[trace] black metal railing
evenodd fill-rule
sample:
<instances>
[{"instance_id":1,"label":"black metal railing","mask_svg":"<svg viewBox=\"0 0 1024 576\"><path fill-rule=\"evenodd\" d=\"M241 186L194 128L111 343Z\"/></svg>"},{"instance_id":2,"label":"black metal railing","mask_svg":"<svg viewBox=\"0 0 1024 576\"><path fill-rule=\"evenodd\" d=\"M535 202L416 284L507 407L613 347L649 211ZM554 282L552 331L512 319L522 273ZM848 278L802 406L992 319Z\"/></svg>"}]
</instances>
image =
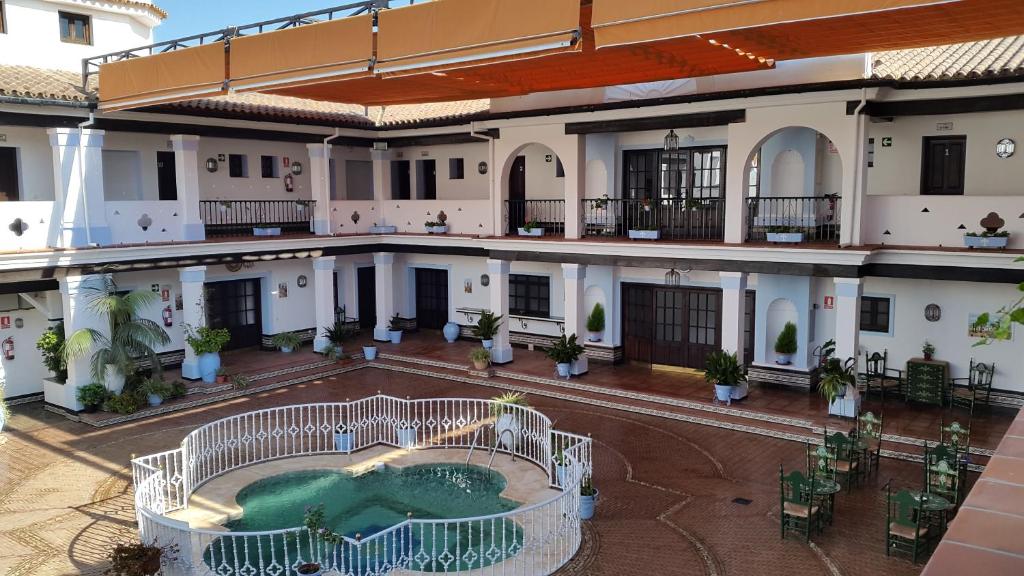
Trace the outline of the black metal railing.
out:
<instances>
[{"instance_id":1,"label":"black metal railing","mask_svg":"<svg viewBox=\"0 0 1024 576\"><path fill-rule=\"evenodd\" d=\"M772 241L768 234L788 233L793 234L802 234L802 241L819 242L838 242L840 233L840 196L829 195L816 197L768 197L747 199L747 241L752 242Z\"/></svg>"},{"instance_id":2,"label":"black metal railing","mask_svg":"<svg viewBox=\"0 0 1024 576\"><path fill-rule=\"evenodd\" d=\"M725 217L725 198L664 199L640 200L628 199L600 198L582 200L582 217L583 235L591 236L627 237L629 230L658 230L660 238L679 240L698 240L719 241L724 239Z\"/></svg>"},{"instance_id":3,"label":"black metal railing","mask_svg":"<svg viewBox=\"0 0 1024 576\"><path fill-rule=\"evenodd\" d=\"M550 199L546 200L505 200L505 235L518 235L518 229L531 222L544 229L544 234L565 235L565 199Z\"/></svg>"},{"instance_id":4,"label":"black metal railing","mask_svg":"<svg viewBox=\"0 0 1024 576\"><path fill-rule=\"evenodd\" d=\"M220 236L247 236L257 234L254 230L258 228L263 230L279 228L281 234L306 234L312 232L315 207L315 201L307 200L200 200L200 214L203 221L207 237Z\"/></svg>"}]
</instances>

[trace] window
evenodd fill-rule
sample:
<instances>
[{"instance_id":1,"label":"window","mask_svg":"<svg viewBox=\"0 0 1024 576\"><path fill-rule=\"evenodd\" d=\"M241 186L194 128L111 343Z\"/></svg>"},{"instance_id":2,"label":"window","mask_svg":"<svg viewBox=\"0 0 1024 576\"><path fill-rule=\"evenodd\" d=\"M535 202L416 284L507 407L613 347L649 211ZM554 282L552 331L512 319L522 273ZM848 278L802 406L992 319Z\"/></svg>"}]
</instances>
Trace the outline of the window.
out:
<instances>
[{"instance_id":1,"label":"window","mask_svg":"<svg viewBox=\"0 0 1024 576\"><path fill-rule=\"evenodd\" d=\"M17 148L11 147L0 147L0 201L16 201L20 198Z\"/></svg>"},{"instance_id":2,"label":"window","mask_svg":"<svg viewBox=\"0 0 1024 576\"><path fill-rule=\"evenodd\" d=\"M550 278L546 276L523 275L513 274L509 277L510 294L509 299L509 310L512 315L546 318L550 317Z\"/></svg>"},{"instance_id":3,"label":"window","mask_svg":"<svg viewBox=\"0 0 1024 576\"><path fill-rule=\"evenodd\" d=\"M372 161L354 160L345 160L345 199L350 200L373 200L374 196L373 167Z\"/></svg>"},{"instance_id":4,"label":"window","mask_svg":"<svg viewBox=\"0 0 1024 576\"><path fill-rule=\"evenodd\" d=\"M449 180L459 180L464 179L464 158L449 158Z\"/></svg>"},{"instance_id":5,"label":"window","mask_svg":"<svg viewBox=\"0 0 1024 576\"><path fill-rule=\"evenodd\" d=\"M751 160L748 173L748 180L747 184L748 192L748 197L754 198L759 197L760 185L760 172L759 168L760 156L760 149L754 155Z\"/></svg>"},{"instance_id":6,"label":"window","mask_svg":"<svg viewBox=\"0 0 1024 576\"><path fill-rule=\"evenodd\" d=\"M966 141L966 136L944 136L942 137L924 137L923 144L921 193L925 195L964 195L964 184Z\"/></svg>"},{"instance_id":7,"label":"window","mask_svg":"<svg viewBox=\"0 0 1024 576\"><path fill-rule=\"evenodd\" d=\"M238 154L229 154L229 176L233 178L248 178L248 164L246 155Z\"/></svg>"},{"instance_id":8,"label":"window","mask_svg":"<svg viewBox=\"0 0 1024 576\"><path fill-rule=\"evenodd\" d=\"M276 156L269 156L263 155L260 157L261 161L261 178L279 178L278 161Z\"/></svg>"},{"instance_id":9,"label":"window","mask_svg":"<svg viewBox=\"0 0 1024 576\"><path fill-rule=\"evenodd\" d=\"M724 189L724 148L693 148L670 151L658 150L628 150L623 152L623 190L625 199L638 199L722 198Z\"/></svg>"},{"instance_id":10,"label":"window","mask_svg":"<svg viewBox=\"0 0 1024 576\"><path fill-rule=\"evenodd\" d=\"M60 11L59 17L61 40L67 43L88 44L92 44L91 31L91 20L89 16Z\"/></svg>"},{"instance_id":11,"label":"window","mask_svg":"<svg viewBox=\"0 0 1024 576\"><path fill-rule=\"evenodd\" d=\"M103 170L103 186L104 199L110 201L135 201L144 200L143 192L141 162L141 153L133 150L110 150L104 149L101 154Z\"/></svg>"},{"instance_id":12,"label":"window","mask_svg":"<svg viewBox=\"0 0 1024 576\"><path fill-rule=\"evenodd\" d=\"M860 331L889 333L891 320L891 299L887 297L882 297L862 296L861 301L861 310Z\"/></svg>"},{"instance_id":13,"label":"window","mask_svg":"<svg viewBox=\"0 0 1024 576\"><path fill-rule=\"evenodd\" d=\"M408 200L411 196L411 187L410 162L406 160L391 161L391 183L392 199L399 200Z\"/></svg>"}]
</instances>

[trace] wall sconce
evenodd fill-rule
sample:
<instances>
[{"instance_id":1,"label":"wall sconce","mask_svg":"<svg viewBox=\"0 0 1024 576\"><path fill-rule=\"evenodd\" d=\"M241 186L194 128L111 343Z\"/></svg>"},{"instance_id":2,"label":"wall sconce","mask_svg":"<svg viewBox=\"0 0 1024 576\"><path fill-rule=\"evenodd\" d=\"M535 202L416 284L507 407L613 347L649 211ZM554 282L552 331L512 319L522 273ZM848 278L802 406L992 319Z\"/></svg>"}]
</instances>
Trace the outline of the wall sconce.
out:
<instances>
[{"instance_id":1,"label":"wall sconce","mask_svg":"<svg viewBox=\"0 0 1024 576\"><path fill-rule=\"evenodd\" d=\"M290 168L293 175L302 175L303 167L302 163L293 161L291 164Z\"/></svg>"},{"instance_id":2,"label":"wall sconce","mask_svg":"<svg viewBox=\"0 0 1024 576\"><path fill-rule=\"evenodd\" d=\"M680 272L673 268L666 272L664 279L665 285L670 286L679 286L681 283L682 276Z\"/></svg>"},{"instance_id":3,"label":"wall sconce","mask_svg":"<svg viewBox=\"0 0 1024 576\"><path fill-rule=\"evenodd\" d=\"M669 151L674 151L679 149L679 137L674 131L670 129L670 130L664 139L664 150Z\"/></svg>"},{"instance_id":4,"label":"wall sconce","mask_svg":"<svg viewBox=\"0 0 1024 576\"><path fill-rule=\"evenodd\" d=\"M215 158L211 157L206 160L206 168L208 172L213 173L217 172L218 168L218 162Z\"/></svg>"}]
</instances>

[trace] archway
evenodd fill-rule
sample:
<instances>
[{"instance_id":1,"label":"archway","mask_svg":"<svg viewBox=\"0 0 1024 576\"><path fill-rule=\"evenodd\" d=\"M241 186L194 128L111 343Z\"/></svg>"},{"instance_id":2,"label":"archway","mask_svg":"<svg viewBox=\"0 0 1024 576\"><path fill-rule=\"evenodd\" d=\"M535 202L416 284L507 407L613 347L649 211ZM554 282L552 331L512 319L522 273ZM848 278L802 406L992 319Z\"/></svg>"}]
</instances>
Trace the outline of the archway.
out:
<instances>
[{"instance_id":1,"label":"archway","mask_svg":"<svg viewBox=\"0 0 1024 576\"><path fill-rule=\"evenodd\" d=\"M765 360L775 363L777 356L774 350L775 341L787 323L791 322L798 327L798 343L802 341L799 335L801 331L799 314L795 305L791 300L784 298L777 298L771 302L767 308L765 330L762 336L765 340ZM803 352L798 349L797 356Z\"/></svg>"},{"instance_id":2,"label":"archway","mask_svg":"<svg viewBox=\"0 0 1024 576\"><path fill-rule=\"evenodd\" d=\"M537 143L528 143L516 149L507 159L504 174L506 185L505 210L506 234L522 235L565 234L565 215L564 168L557 154L545 145Z\"/></svg>"}]
</instances>

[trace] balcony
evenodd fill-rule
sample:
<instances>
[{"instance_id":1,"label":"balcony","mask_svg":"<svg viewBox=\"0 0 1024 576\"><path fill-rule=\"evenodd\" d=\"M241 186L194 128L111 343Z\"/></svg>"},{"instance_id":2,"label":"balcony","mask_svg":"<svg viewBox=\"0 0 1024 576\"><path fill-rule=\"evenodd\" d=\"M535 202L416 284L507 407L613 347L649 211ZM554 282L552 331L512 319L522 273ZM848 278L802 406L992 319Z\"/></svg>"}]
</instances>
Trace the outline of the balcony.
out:
<instances>
[{"instance_id":1,"label":"balcony","mask_svg":"<svg viewBox=\"0 0 1024 576\"><path fill-rule=\"evenodd\" d=\"M540 199L538 200L506 200L504 209L505 223L504 235L517 235L519 229L530 223L534 224L533 229L543 229L542 235L565 235L565 199Z\"/></svg>"},{"instance_id":2,"label":"balcony","mask_svg":"<svg viewBox=\"0 0 1024 576\"><path fill-rule=\"evenodd\" d=\"M659 239L694 241L720 241L724 240L725 220L725 198L707 198L647 200L600 198L582 200L583 235L590 237L629 237L629 231L657 231Z\"/></svg>"},{"instance_id":3,"label":"balcony","mask_svg":"<svg viewBox=\"0 0 1024 576\"><path fill-rule=\"evenodd\" d=\"M313 233L313 220L316 201L305 200L203 200L200 203L200 214L208 238L216 237L247 236L257 235L256 229L270 231L267 235L308 234Z\"/></svg>"},{"instance_id":4,"label":"balcony","mask_svg":"<svg viewBox=\"0 0 1024 576\"><path fill-rule=\"evenodd\" d=\"M763 197L747 199L747 242L770 242L781 241L838 244L840 237L840 217L841 199L837 196L820 196L818 197ZM791 236L785 240L780 240L778 234L799 235L799 239L795 240L796 236Z\"/></svg>"}]
</instances>

